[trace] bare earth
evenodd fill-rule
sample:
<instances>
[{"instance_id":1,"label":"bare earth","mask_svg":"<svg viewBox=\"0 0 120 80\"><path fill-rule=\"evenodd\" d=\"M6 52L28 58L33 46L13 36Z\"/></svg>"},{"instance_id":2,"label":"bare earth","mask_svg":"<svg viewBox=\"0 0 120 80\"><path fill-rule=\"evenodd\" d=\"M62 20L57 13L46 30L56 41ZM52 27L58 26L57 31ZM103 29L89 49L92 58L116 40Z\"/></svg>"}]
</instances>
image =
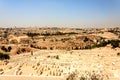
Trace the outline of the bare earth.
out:
<instances>
[{"instance_id":1,"label":"bare earth","mask_svg":"<svg viewBox=\"0 0 120 80\"><path fill-rule=\"evenodd\" d=\"M97 29L93 28L89 29L71 28L0 28L0 76L0 80L120 80L120 28L105 28Z\"/></svg>"},{"instance_id":2,"label":"bare earth","mask_svg":"<svg viewBox=\"0 0 120 80\"><path fill-rule=\"evenodd\" d=\"M117 54L120 50L120 49L112 49L108 47L104 47L106 48L98 48L90 50L73 50L69 51L63 50L40 50L36 51L32 56L30 53L26 54L23 54L12 56L8 63L3 65L1 63L0 69L3 69L3 74L1 70L2 77L1 75L0 78L2 80L26 80L24 79L31 80L37 80L38 77L35 78L35 76L39 76L39 78L40 80L45 79L44 78L46 75L46 79L45 80L48 78L50 79L50 76L56 76L50 80L58 80L66 79L67 76L72 72L77 71L81 73L83 73L86 71L90 71L88 72L95 71L99 71L103 73L106 78L106 80L108 79L111 80L120 80L120 63L119 65L120 59L118 55L117 57ZM15 76L17 75L24 75L22 76L17 76L17 79ZM13 75L13 77L11 76L4 76L7 75ZM56 58L57 55L60 58ZM23 76L28 76L28 78L27 78ZM43 77L42 79L40 77L40 76ZM23 78L20 78L21 77Z\"/></svg>"}]
</instances>

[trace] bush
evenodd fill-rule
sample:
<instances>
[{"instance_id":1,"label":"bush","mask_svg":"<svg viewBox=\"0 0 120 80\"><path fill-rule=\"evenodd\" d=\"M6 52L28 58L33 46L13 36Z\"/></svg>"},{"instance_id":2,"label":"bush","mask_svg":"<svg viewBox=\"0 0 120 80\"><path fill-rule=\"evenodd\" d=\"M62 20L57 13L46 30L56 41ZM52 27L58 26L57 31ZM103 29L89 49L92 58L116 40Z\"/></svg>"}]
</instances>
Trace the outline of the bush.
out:
<instances>
[{"instance_id":1,"label":"bush","mask_svg":"<svg viewBox=\"0 0 120 80\"><path fill-rule=\"evenodd\" d=\"M53 47L50 47L50 50L53 50Z\"/></svg>"},{"instance_id":2,"label":"bush","mask_svg":"<svg viewBox=\"0 0 120 80\"><path fill-rule=\"evenodd\" d=\"M39 33L31 33L29 31L26 35L29 37L32 37L40 35Z\"/></svg>"},{"instance_id":3,"label":"bush","mask_svg":"<svg viewBox=\"0 0 120 80\"><path fill-rule=\"evenodd\" d=\"M119 47L120 40L112 40L110 41L109 41L113 48Z\"/></svg>"},{"instance_id":4,"label":"bush","mask_svg":"<svg viewBox=\"0 0 120 80\"><path fill-rule=\"evenodd\" d=\"M112 49L113 48L119 47L120 40L111 40L107 41L103 41L98 44L95 44L91 47L94 48L99 47L103 47L107 45L107 44L111 44L112 45Z\"/></svg>"},{"instance_id":5,"label":"bush","mask_svg":"<svg viewBox=\"0 0 120 80\"><path fill-rule=\"evenodd\" d=\"M106 46L108 43L109 42L104 41L102 42L98 43L100 44L95 44L92 46L88 46L88 50L90 47L90 49L94 48L98 47L97 48Z\"/></svg>"},{"instance_id":6,"label":"bush","mask_svg":"<svg viewBox=\"0 0 120 80\"><path fill-rule=\"evenodd\" d=\"M9 42L12 44L18 44L19 42L15 39L14 39Z\"/></svg>"},{"instance_id":7,"label":"bush","mask_svg":"<svg viewBox=\"0 0 120 80\"><path fill-rule=\"evenodd\" d=\"M10 59L10 56L7 54L0 53L0 60L9 59Z\"/></svg>"},{"instance_id":8,"label":"bush","mask_svg":"<svg viewBox=\"0 0 120 80\"><path fill-rule=\"evenodd\" d=\"M51 35L63 35L64 33L58 31L55 33Z\"/></svg>"},{"instance_id":9,"label":"bush","mask_svg":"<svg viewBox=\"0 0 120 80\"><path fill-rule=\"evenodd\" d=\"M57 54L56 59L59 59L59 56Z\"/></svg>"},{"instance_id":10,"label":"bush","mask_svg":"<svg viewBox=\"0 0 120 80\"><path fill-rule=\"evenodd\" d=\"M70 74L69 75L66 79L67 80L104 80L106 77L102 74L104 73L99 72L99 75L98 72L93 72L95 71L91 72L86 71L82 73L80 72L74 72Z\"/></svg>"},{"instance_id":11,"label":"bush","mask_svg":"<svg viewBox=\"0 0 120 80\"><path fill-rule=\"evenodd\" d=\"M6 52L9 51L4 47L6 46L2 46L2 48L1 49Z\"/></svg>"},{"instance_id":12,"label":"bush","mask_svg":"<svg viewBox=\"0 0 120 80\"><path fill-rule=\"evenodd\" d=\"M12 48L11 47L10 45L8 48L9 53L10 52Z\"/></svg>"},{"instance_id":13,"label":"bush","mask_svg":"<svg viewBox=\"0 0 120 80\"><path fill-rule=\"evenodd\" d=\"M99 42L101 43L96 46L98 47L103 47L107 45L109 43L105 41L101 41L103 42Z\"/></svg>"},{"instance_id":14,"label":"bush","mask_svg":"<svg viewBox=\"0 0 120 80\"><path fill-rule=\"evenodd\" d=\"M4 56L4 59L10 59L10 56L7 54L2 55Z\"/></svg>"},{"instance_id":15,"label":"bush","mask_svg":"<svg viewBox=\"0 0 120 80\"><path fill-rule=\"evenodd\" d=\"M90 41L89 40L89 38L85 37L84 42Z\"/></svg>"},{"instance_id":16,"label":"bush","mask_svg":"<svg viewBox=\"0 0 120 80\"><path fill-rule=\"evenodd\" d=\"M24 48L21 49L22 52L26 52L26 49Z\"/></svg>"},{"instance_id":17,"label":"bush","mask_svg":"<svg viewBox=\"0 0 120 80\"><path fill-rule=\"evenodd\" d=\"M68 80L75 80L76 75L75 71L74 73L72 73L65 79Z\"/></svg>"},{"instance_id":18,"label":"bush","mask_svg":"<svg viewBox=\"0 0 120 80\"><path fill-rule=\"evenodd\" d=\"M117 56L120 56L120 52L119 53L118 51Z\"/></svg>"},{"instance_id":19,"label":"bush","mask_svg":"<svg viewBox=\"0 0 120 80\"><path fill-rule=\"evenodd\" d=\"M85 46L85 49L89 49L93 48L89 45Z\"/></svg>"},{"instance_id":20,"label":"bush","mask_svg":"<svg viewBox=\"0 0 120 80\"><path fill-rule=\"evenodd\" d=\"M48 32L42 32L41 35L44 36L50 36L50 33Z\"/></svg>"},{"instance_id":21,"label":"bush","mask_svg":"<svg viewBox=\"0 0 120 80\"><path fill-rule=\"evenodd\" d=\"M62 38L61 41L64 42L70 40L72 38Z\"/></svg>"}]
</instances>

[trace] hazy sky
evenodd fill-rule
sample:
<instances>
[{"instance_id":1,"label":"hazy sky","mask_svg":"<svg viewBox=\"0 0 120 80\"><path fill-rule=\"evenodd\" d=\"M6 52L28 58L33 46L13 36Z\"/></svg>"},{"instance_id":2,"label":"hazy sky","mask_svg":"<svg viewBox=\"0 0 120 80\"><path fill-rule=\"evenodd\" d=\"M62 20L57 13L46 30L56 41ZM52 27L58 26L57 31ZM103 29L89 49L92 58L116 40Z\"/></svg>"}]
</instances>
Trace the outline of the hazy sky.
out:
<instances>
[{"instance_id":1,"label":"hazy sky","mask_svg":"<svg viewBox=\"0 0 120 80\"><path fill-rule=\"evenodd\" d=\"M111 26L116 27L120 27L120 0L0 0L0 27L11 27L15 26L20 27L24 27L37 26L42 27L46 26L55 27L109 27Z\"/></svg>"}]
</instances>

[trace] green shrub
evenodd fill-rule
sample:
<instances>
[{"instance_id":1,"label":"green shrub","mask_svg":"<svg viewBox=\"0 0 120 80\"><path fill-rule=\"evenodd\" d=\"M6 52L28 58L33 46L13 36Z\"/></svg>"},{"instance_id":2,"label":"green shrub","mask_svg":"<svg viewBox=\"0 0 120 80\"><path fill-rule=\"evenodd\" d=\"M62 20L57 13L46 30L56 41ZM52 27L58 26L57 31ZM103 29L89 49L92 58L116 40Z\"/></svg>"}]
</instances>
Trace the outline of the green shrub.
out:
<instances>
[{"instance_id":1,"label":"green shrub","mask_svg":"<svg viewBox=\"0 0 120 80\"><path fill-rule=\"evenodd\" d=\"M29 32L26 34L28 37L32 37L40 35L39 33L33 33Z\"/></svg>"},{"instance_id":2,"label":"green shrub","mask_svg":"<svg viewBox=\"0 0 120 80\"><path fill-rule=\"evenodd\" d=\"M93 48L89 45L85 46L85 49L89 49Z\"/></svg>"},{"instance_id":3,"label":"green shrub","mask_svg":"<svg viewBox=\"0 0 120 80\"><path fill-rule=\"evenodd\" d=\"M70 74L66 79L67 80L75 80L75 78L77 74L74 72Z\"/></svg>"},{"instance_id":4,"label":"green shrub","mask_svg":"<svg viewBox=\"0 0 120 80\"><path fill-rule=\"evenodd\" d=\"M50 50L53 50L53 47L50 47Z\"/></svg>"},{"instance_id":5,"label":"green shrub","mask_svg":"<svg viewBox=\"0 0 120 80\"><path fill-rule=\"evenodd\" d=\"M57 31L58 32L51 34L54 35L64 35L64 33Z\"/></svg>"},{"instance_id":6,"label":"green shrub","mask_svg":"<svg viewBox=\"0 0 120 80\"><path fill-rule=\"evenodd\" d=\"M105 41L101 41L103 42L100 42L100 44L97 44L97 47L103 47L107 45L109 43Z\"/></svg>"},{"instance_id":7,"label":"green shrub","mask_svg":"<svg viewBox=\"0 0 120 80\"><path fill-rule=\"evenodd\" d=\"M4 59L10 59L10 56L7 54L2 55L4 56Z\"/></svg>"},{"instance_id":8,"label":"green shrub","mask_svg":"<svg viewBox=\"0 0 120 80\"><path fill-rule=\"evenodd\" d=\"M59 56L57 54L56 59L59 59Z\"/></svg>"},{"instance_id":9,"label":"green shrub","mask_svg":"<svg viewBox=\"0 0 120 80\"><path fill-rule=\"evenodd\" d=\"M10 56L7 54L0 53L0 60L9 59L10 59Z\"/></svg>"},{"instance_id":10,"label":"green shrub","mask_svg":"<svg viewBox=\"0 0 120 80\"><path fill-rule=\"evenodd\" d=\"M98 72L93 72L95 71L91 72L86 71L82 73L80 72L75 72L77 71L74 72L70 74L69 75L66 79L67 80L104 80L106 77L102 74L104 73L99 72L99 75Z\"/></svg>"},{"instance_id":11,"label":"green shrub","mask_svg":"<svg viewBox=\"0 0 120 80\"><path fill-rule=\"evenodd\" d=\"M61 41L64 42L70 40L72 38L62 38Z\"/></svg>"},{"instance_id":12,"label":"green shrub","mask_svg":"<svg viewBox=\"0 0 120 80\"><path fill-rule=\"evenodd\" d=\"M107 41L103 41L98 44L93 44L95 45L91 46L91 48L102 47L107 46L105 45L111 44L112 45L112 49L113 48L119 47L120 40L111 40Z\"/></svg>"},{"instance_id":13,"label":"green shrub","mask_svg":"<svg viewBox=\"0 0 120 80\"><path fill-rule=\"evenodd\" d=\"M41 35L44 36L50 36L50 33L48 32L42 32Z\"/></svg>"},{"instance_id":14,"label":"green shrub","mask_svg":"<svg viewBox=\"0 0 120 80\"><path fill-rule=\"evenodd\" d=\"M6 52L9 51L4 47L6 46L2 46L1 49Z\"/></svg>"},{"instance_id":15,"label":"green shrub","mask_svg":"<svg viewBox=\"0 0 120 80\"><path fill-rule=\"evenodd\" d=\"M11 51L12 47L10 45L8 48L9 53Z\"/></svg>"},{"instance_id":16,"label":"green shrub","mask_svg":"<svg viewBox=\"0 0 120 80\"><path fill-rule=\"evenodd\" d=\"M84 42L90 41L89 40L89 38L85 37Z\"/></svg>"},{"instance_id":17,"label":"green shrub","mask_svg":"<svg viewBox=\"0 0 120 80\"><path fill-rule=\"evenodd\" d=\"M120 52L119 53L118 51L117 56L120 56Z\"/></svg>"},{"instance_id":18,"label":"green shrub","mask_svg":"<svg viewBox=\"0 0 120 80\"><path fill-rule=\"evenodd\" d=\"M119 47L120 40L112 40L108 42L112 45L113 48Z\"/></svg>"}]
</instances>

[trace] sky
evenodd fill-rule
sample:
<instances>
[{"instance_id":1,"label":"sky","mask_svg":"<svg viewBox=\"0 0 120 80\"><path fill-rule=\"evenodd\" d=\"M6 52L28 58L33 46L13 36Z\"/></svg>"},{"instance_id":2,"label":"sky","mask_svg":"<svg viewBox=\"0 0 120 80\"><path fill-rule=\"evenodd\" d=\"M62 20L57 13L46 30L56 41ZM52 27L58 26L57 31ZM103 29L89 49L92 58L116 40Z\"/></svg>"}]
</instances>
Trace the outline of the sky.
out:
<instances>
[{"instance_id":1,"label":"sky","mask_svg":"<svg viewBox=\"0 0 120 80\"><path fill-rule=\"evenodd\" d=\"M0 0L0 27L12 27L16 26L17 27L80 27L78 28L85 27L120 27L120 0Z\"/></svg>"}]
</instances>

